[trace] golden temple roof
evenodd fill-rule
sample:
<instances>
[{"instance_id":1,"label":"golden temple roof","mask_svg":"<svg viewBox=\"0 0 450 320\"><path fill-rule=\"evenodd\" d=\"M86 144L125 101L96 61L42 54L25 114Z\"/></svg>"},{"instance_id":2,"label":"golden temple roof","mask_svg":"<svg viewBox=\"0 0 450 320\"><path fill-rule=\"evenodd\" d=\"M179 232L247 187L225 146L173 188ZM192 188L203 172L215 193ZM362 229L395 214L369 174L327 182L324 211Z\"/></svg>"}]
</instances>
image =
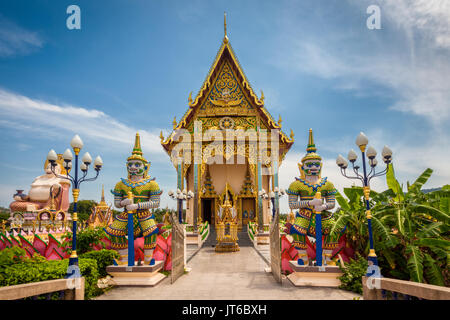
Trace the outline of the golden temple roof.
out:
<instances>
[{"instance_id":1,"label":"golden temple roof","mask_svg":"<svg viewBox=\"0 0 450 320\"><path fill-rule=\"evenodd\" d=\"M287 136L281 129L281 117L277 122L264 106L264 94L261 90L261 96L258 97L251 86L234 52L227 35L226 26L226 15L224 21L224 36L220 47L213 62L203 83L194 99L192 97L192 91L189 95L188 100L188 109L178 123L174 120L172 133L165 139L161 135L161 144L168 153L173 142L172 138L176 129L186 129L189 124L198 116L199 109L206 103L208 99L216 106L221 106L238 107L243 100L237 100L229 102L225 99L213 99L209 96L214 85L223 69L224 65L229 66L233 75L235 75L239 86L242 90L242 99L245 99L252 108L255 109L260 118L267 127L267 129L280 129L280 139L282 144L288 149L291 147L294 141L293 135Z\"/></svg>"}]
</instances>

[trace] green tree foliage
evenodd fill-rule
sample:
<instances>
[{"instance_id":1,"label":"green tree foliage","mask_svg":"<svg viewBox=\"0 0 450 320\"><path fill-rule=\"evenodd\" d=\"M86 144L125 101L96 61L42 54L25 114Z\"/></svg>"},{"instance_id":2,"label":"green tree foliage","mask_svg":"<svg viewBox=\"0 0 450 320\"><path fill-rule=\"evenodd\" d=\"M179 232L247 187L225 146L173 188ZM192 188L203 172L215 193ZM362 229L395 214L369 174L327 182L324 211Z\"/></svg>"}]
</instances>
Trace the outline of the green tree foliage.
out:
<instances>
[{"instance_id":1,"label":"green tree foliage","mask_svg":"<svg viewBox=\"0 0 450 320\"><path fill-rule=\"evenodd\" d=\"M0 222L4 220L8 220L10 216L10 210L8 208L0 207Z\"/></svg>"},{"instance_id":2,"label":"green tree foliage","mask_svg":"<svg viewBox=\"0 0 450 320\"><path fill-rule=\"evenodd\" d=\"M94 245L102 244L101 239L105 237L106 234L102 227L97 227L95 228L86 228L82 230L77 232L77 238L76 236L77 244L77 253L82 254L88 252L92 250ZM72 242L72 233L68 232L62 237L67 241Z\"/></svg>"},{"instance_id":3,"label":"green tree foliage","mask_svg":"<svg viewBox=\"0 0 450 320\"><path fill-rule=\"evenodd\" d=\"M89 217L92 211L92 208L96 206L97 202L93 200L79 200L77 203L77 207L78 217L79 221L86 221ZM73 211L74 203L72 202L69 207L69 213L73 214Z\"/></svg>"},{"instance_id":4,"label":"green tree foliage","mask_svg":"<svg viewBox=\"0 0 450 320\"><path fill-rule=\"evenodd\" d=\"M350 259L350 262L346 264L345 268L339 267L343 273L343 275L339 277L341 284L339 288L357 293L362 295L362 276L364 276L368 267L368 262L365 258L358 254L357 253L355 259Z\"/></svg>"},{"instance_id":5,"label":"green tree foliage","mask_svg":"<svg viewBox=\"0 0 450 320\"><path fill-rule=\"evenodd\" d=\"M119 259L120 257L119 253L115 250L111 250L101 249L103 250L95 251L90 251L86 253L80 255L81 260L82 259L92 259L96 261L97 262L98 270L100 278L103 278L107 276L106 267L113 264L114 259Z\"/></svg>"},{"instance_id":6,"label":"green tree foliage","mask_svg":"<svg viewBox=\"0 0 450 320\"><path fill-rule=\"evenodd\" d=\"M0 253L0 286L8 286L49 280L62 279L65 277L68 266L68 259L48 261L43 257L37 254L32 258L27 257L24 249L16 247L4 249ZM98 295L104 292L96 286L99 278L98 268L96 260L87 258L79 258L79 265L80 271L85 280L85 298L89 299Z\"/></svg>"},{"instance_id":7,"label":"green tree foliage","mask_svg":"<svg viewBox=\"0 0 450 320\"><path fill-rule=\"evenodd\" d=\"M449 285L449 272L450 252L449 230L450 214L449 209L450 187L447 185L440 189L429 192L423 192L422 187L429 179L433 171L427 168L412 184L407 183L406 193L396 179L393 167L391 163L386 178L389 189L381 193L371 191L370 199L375 249L383 276L438 285ZM336 213L336 222L331 231L335 233L346 225L348 238L356 252L364 256L368 255L368 236L367 223L362 188L353 187L343 189L347 199L338 193L336 198L341 208Z\"/></svg>"}]
</instances>

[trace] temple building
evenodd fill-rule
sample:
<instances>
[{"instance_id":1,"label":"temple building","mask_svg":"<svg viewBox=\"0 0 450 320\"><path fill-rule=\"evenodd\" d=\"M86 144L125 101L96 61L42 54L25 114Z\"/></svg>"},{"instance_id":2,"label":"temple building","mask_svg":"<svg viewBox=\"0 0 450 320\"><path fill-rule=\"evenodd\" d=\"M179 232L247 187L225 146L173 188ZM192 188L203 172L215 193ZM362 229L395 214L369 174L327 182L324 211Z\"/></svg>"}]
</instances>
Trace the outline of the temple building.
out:
<instances>
[{"instance_id":1,"label":"temple building","mask_svg":"<svg viewBox=\"0 0 450 320\"><path fill-rule=\"evenodd\" d=\"M170 157L172 162L178 173L178 188L193 192L195 196L186 201L186 223L195 225L200 221L208 221L213 226L219 222L221 208L227 199L231 204L232 210L236 215L239 229L250 221L256 221L259 225L268 224L272 215L270 200L258 197L259 191L263 189L268 193L274 189L274 175L294 141L292 129L289 137L281 131L281 117L276 122L265 107L263 91L260 97L256 95L245 75L232 48L227 35L225 17L223 41L205 80L194 100L190 92L188 99L188 109L178 122L174 119L172 132L166 139L161 132L161 144ZM224 142L217 146L218 139L222 138ZM190 146L192 152L186 152L186 146Z\"/></svg>"},{"instance_id":2,"label":"temple building","mask_svg":"<svg viewBox=\"0 0 450 320\"><path fill-rule=\"evenodd\" d=\"M111 224L113 220L113 216L112 205L108 205L105 200L104 190L104 186L102 184L102 190L100 203L91 209L91 214L88 219L87 222L89 226L94 228L97 227L105 227Z\"/></svg>"}]
</instances>

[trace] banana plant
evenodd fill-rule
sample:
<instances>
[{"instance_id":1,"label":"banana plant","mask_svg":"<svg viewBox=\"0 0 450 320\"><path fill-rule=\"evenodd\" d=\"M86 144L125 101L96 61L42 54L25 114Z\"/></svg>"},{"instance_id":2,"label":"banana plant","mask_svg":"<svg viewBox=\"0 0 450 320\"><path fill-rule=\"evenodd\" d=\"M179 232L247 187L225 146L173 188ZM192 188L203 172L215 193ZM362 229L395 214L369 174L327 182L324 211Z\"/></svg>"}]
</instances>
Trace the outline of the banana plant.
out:
<instances>
[{"instance_id":1,"label":"banana plant","mask_svg":"<svg viewBox=\"0 0 450 320\"><path fill-rule=\"evenodd\" d=\"M399 244L395 247L397 259L406 259L406 270L409 274L410 280L417 282L426 282L438 285L445 285L444 275L443 271L448 268L448 253L450 248L449 229L450 215L448 211L448 198L445 191L430 195L421 191L422 187L429 179L433 171L428 168L417 178L413 184L407 184L407 192L403 192L402 187L396 179L393 167L391 163L386 177L389 188L393 191L394 195L388 203L377 208L377 213L382 214L386 225L392 228ZM433 205L433 200L439 199L439 206Z\"/></svg>"},{"instance_id":2,"label":"banana plant","mask_svg":"<svg viewBox=\"0 0 450 320\"><path fill-rule=\"evenodd\" d=\"M370 196L373 232L376 252L379 260L383 275L418 282L425 282L437 285L448 285L448 272L450 263L450 211L450 186L445 186L440 189L427 193L422 191L422 187L428 181L433 171L427 168L411 185L408 181L406 191L396 178L393 167L391 163L386 178L389 189L379 193L371 191ZM363 191L361 187L344 188L345 197L339 193L336 194L336 199L340 207L335 214L336 221L330 232L335 233L346 226L347 238L355 250L362 255L368 255L368 239L367 222L363 200Z\"/></svg>"},{"instance_id":3,"label":"banana plant","mask_svg":"<svg viewBox=\"0 0 450 320\"><path fill-rule=\"evenodd\" d=\"M344 188L344 193L347 199L337 191L336 200L340 206L339 210L335 213L335 222L330 231L333 234L338 234L345 226L348 241L354 250L363 256L367 256L369 249L368 233L366 213L363 190L362 188L354 186L350 188ZM377 252L381 251L386 253L387 258L391 265L395 264L389 253L391 248L395 246L396 242L396 238L386 223L387 218L380 209L389 202L390 197L396 195L389 189L380 193L370 190L370 201L372 210L372 224L375 240L375 247Z\"/></svg>"}]
</instances>

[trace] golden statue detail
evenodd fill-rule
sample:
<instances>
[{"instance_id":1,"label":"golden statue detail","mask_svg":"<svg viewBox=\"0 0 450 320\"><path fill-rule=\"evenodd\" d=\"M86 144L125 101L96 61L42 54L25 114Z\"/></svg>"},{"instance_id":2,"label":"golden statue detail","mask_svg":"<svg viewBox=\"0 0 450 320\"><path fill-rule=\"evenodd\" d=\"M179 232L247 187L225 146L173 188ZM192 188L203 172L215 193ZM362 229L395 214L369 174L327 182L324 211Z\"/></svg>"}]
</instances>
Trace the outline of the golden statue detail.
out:
<instances>
[{"instance_id":1,"label":"golden statue detail","mask_svg":"<svg viewBox=\"0 0 450 320\"><path fill-rule=\"evenodd\" d=\"M215 248L215 252L235 252L240 250L240 249L237 243L238 239L237 232L238 227L237 218L237 213L235 209L231 204L228 198L228 188L226 188L225 193L225 199L223 204L221 205L219 213L219 221L216 225L217 239L218 242Z\"/></svg>"}]
</instances>

